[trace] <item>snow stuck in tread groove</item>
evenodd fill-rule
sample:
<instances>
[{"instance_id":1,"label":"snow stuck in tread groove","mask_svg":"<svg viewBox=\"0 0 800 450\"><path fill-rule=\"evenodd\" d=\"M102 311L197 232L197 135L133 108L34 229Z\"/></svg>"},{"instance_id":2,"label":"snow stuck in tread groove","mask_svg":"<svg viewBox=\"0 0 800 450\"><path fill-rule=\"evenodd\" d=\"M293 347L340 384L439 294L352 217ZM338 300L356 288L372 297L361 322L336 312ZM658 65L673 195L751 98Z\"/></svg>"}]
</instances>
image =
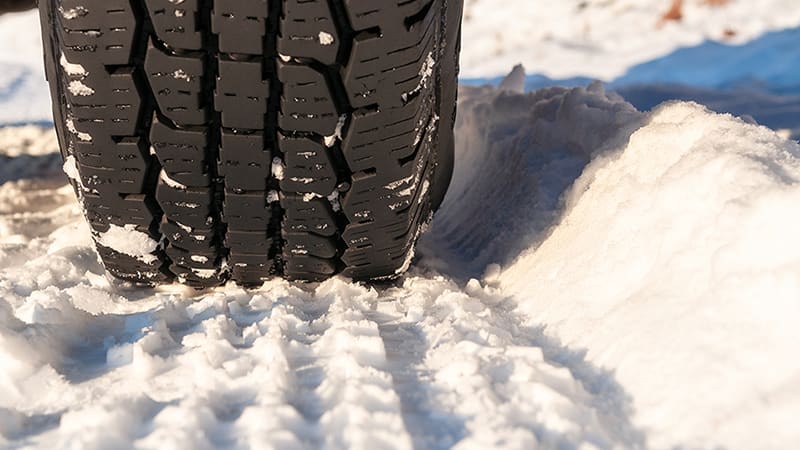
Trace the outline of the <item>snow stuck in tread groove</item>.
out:
<instances>
[{"instance_id":1,"label":"snow stuck in tread groove","mask_svg":"<svg viewBox=\"0 0 800 450\"><path fill-rule=\"evenodd\" d=\"M108 231L98 234L97 239L98 243L117 252L130 256L146 264L151 264L158 261L158 257L153 254L158 248L159 243L153 239L147 234L137 230L135 225L130 224L122 227L110 223Z\"/></svg>"}]
</instances>

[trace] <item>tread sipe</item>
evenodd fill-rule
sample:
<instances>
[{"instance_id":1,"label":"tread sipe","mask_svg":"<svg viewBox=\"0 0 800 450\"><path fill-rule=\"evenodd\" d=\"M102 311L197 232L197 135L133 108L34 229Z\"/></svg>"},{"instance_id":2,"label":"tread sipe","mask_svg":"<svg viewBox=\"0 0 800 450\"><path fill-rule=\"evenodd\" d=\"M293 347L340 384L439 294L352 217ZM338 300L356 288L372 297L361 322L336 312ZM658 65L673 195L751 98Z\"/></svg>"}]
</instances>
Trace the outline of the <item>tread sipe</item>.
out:
<instances>
[{"instance_id":1,"label":"tread sipe","mask_svg":"<svg viewBox=\"0 0 800 450\"><path fill-rule=\"evenodd\" d=\"M175 280L200 288L218 285L230 279L245 285L256 285L275 275L300 280L321 280L338 273L360 280L391 278L408 269L416 239L444 196L452 171L457 59L462 0L39 0L48 73L62 153L106 269L115 277L137 283L153 284Z\"/></svg>"}]
</instances>

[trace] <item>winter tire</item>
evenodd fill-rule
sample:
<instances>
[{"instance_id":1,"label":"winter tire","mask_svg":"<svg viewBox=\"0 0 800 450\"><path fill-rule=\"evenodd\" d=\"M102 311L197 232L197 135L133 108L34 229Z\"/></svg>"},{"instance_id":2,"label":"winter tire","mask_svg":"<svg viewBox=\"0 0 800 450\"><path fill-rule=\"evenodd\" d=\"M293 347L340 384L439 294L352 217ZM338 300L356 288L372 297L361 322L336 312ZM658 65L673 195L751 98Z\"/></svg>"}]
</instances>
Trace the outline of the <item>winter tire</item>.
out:
<instances>
[{"instance_id":1,"label":"winter tire","mask_svg":"<svg viewBox=\"0 0 800 450\"><path fill-rule=\"evenodd\" d=\"M154 284L175 280L200 288L218 285L230 279L244 285L256 285L276 275L298 280L321 280L340 273L357 280L392 279L408 269L416 239L444 197L453 168L453 131L462 0L39 0L45 47L45 63L52 94L55 120L67 172L71 177L105 267L114 277L135 283Z\"/></svg>"}]
</instances>

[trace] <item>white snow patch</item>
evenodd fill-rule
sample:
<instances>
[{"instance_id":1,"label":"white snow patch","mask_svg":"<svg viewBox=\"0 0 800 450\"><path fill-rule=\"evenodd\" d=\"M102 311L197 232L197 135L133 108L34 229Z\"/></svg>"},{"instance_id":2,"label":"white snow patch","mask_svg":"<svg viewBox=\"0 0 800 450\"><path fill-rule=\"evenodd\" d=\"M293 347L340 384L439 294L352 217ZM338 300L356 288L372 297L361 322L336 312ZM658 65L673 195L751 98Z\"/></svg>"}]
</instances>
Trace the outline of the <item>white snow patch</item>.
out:
<instances>
[{"instance_id":1,"label":"white snow patch","mask_svg":"<svg viewBox=\"0 0 800 450\"><path fill-rule=\"evenodd\" d=\"M91 142L92 138L90 134L83 132L77 130L75 126L74 121L71 117L66 120L66 124L68 131L69 131L77 136L79 140L87 142Z\"/></svg>"},{"instance_id":2,"label":"white snow patch","mask_svg":"<svg viewBox=\"0 0 800 450\"><path fill-rule=\"evenodd\" d=\"M166 185L175 189L185 190L189 188L185 185L169 177L165 170L162 169L159 176L160 180L163 181Z\"/></svg>"},{"instance_id":3,"label":"white snow patch","mask_svg":"<svg viewBox=\"0 0 800 450\"><path fill-rule=\"evenodd\" d=\"M796 381L800 375L800 359L795 357L800 336L794 323L800 319L800 238L795 227L800 218L800 146L768 130L690 103L675 103L657 108L620 149L594 161L568 194L565 215L540 247L529 249L501 275L501 286L519 299L521 309L537 322L548 323L547 333L574 347L588 349L587 359L614 370L617 379L633 395L637 425L650 431L648 444L656 448L674 447L776 448L752 431L770 429L770 442L799 442L800 430L786 422L785 414L800 407Z\"/></svg>"},{"instance_id":4,"label":"white snow patch","mask_svg":"<svg viewBox=\"0 0 800 450\"><path fill-rule=\"evenodd\" d=\"M315 198L319 198L323 197L318 194L314 193L304 193L302 199L305 202L309 202L315 199Z\"/></svg>"},{"instance_id":5,"label":"white snow patch","mask_svg":"<svg viewBox=\"0 0 800 450\"><path fill-rule=\"evenodd\" d=\"M147 264L152 264L158 261L158 257L152 253L158 249L159 244L147 234L137 230L135 225L129 224L122 227L112 224L106 232L97 234L96 239L99 244L118 252L135 258Z\"/></svg>"},{"instance_id":6,"label":"white snow patch","mask_svg":"<svg viewBox=\"0 0 800 450\"><path fill-rule=\"evenodd\" d=\"M342 131L347 119L347 115L345 114L340 115L340 116L336 126L334 134L324 137L324 143L326 147L332 147L337 141L342 139Z\"/></svg>"},{"instance_id":7,"label":"white snow patch","mask_svg":"<svg viewBox=\"0 0 800 450\"><path fill-rule=\"evenodd\" d=\"M319 31L318 39L321 45L326 46L332 45L334 42L334 36L331 34L323 31Z\"/></svg>"},{"instance_id":8,"label":"white snow patch","mask_svg":"<svg viewBox=\"0 0 800 450\"><path fill-rule=\"evenodd\" d=\"M73 155L68 155L65 159L63 166L63 170L66 175L71 179L77 182L81 182L80 172L78 171L77 162Z\"/></svg>"},{"instance_id":9,"label":"white snow patch","mask_svg":"<svg viewBox=\"0 0 800 450\"><path fill-rule=\"evenodd\" d=\"M401 95L404 102L418 93L428 85L436 64L436 61L433 56L433 52L429 52L419 71L420 80L415 88L408 92Z\"/></svg>"},{"instance_id":10,"label":"white snow patch","mask_svg":"<svg viewBox=\"0 0 800 450\"><path fill-rule=\"evenodd\" d=\"M76 19L76 18L85 16L90 12L83 6L78 6L74 8L65 9L59 5L59 11L63 18L69 20Z\"/></svg>"},{"instance_id":11,"label":"white snow patch","mask_svg":"<svg viewBox=\"0 0 800 450\"><path fill-rule=\"evenodd\" d=\"M191 82L192 81L194 77L188 74L182 69L177 69L179 70L175 70L172 74L173 78L177 79L178 80L182 80L187 82Z\"/></svg>"},{"instance_id":12,"label":"white snow patch","mask_svg":"<svg viewBox=\"0 0 800 450\"><path fill-rule=\"evenodd\" d=\"M69 62L63 52L60 57L60 64L65 71L69 76L78 76L82 77L88 75L88 73L84 67L80 64L74 64Z\"/></svg>"},{"instance_id":13,"label":"white snow patch","mask_svg":"<svg viewBox=\"0 0 800 450\"><path fill-rule=\"evenodd\" d=\"M271 168L271 172L274 177L278 180L283 180L285 175L285 166L283 162L279 157L275 157L272 161Z\"/></svg>"}]
</instances>

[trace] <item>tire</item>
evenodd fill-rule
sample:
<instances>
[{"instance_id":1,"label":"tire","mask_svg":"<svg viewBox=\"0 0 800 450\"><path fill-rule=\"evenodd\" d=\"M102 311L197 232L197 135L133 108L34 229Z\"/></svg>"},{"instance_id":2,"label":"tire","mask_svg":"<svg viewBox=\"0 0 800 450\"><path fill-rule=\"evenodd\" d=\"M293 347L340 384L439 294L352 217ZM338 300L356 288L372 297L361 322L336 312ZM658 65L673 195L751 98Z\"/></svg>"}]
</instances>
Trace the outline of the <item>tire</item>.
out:
<instances>
[{"instance_id":1,"label":"tire","mask_svg":"<svg viewBox=\"0 0 800 450\"><path fill-rule=\"evenodd\" d=\"M258 285L275 275L295 280L319 281L339 273L358 281L397 278L410 266L415 240L443 199L453 168L453 134L462 0L39 0L47 74L54 101L54 115L65 164L90 225L100 257L110 275L129 282L151 285L175 280L199 288L219 285L231 279L242 285Z\"/></svg>"}]
</instances>

